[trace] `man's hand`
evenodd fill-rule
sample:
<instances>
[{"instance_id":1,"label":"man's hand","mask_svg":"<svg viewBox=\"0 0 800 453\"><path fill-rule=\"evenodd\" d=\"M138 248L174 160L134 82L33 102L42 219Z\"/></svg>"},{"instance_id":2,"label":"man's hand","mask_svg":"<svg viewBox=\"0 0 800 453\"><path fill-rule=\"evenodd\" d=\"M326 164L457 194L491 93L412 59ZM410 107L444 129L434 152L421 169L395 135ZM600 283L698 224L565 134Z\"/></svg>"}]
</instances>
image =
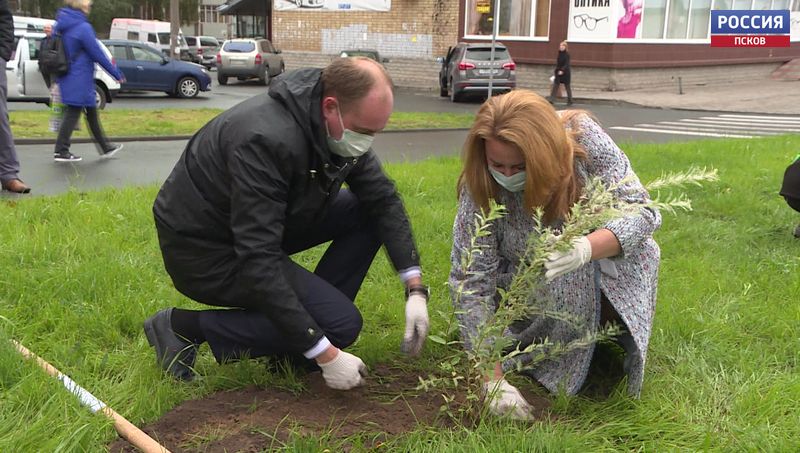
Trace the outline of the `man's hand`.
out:
<instances>
[{"instance_id":1,"label":"man's hand","mask_svg":"<svg viewBox=\"0 0 800 453\"><path fill-rule=\"evenodd\" d=\"M332 360L323 363L318 360L318 364L322 370L323 377L327 385L331 388L341 390L348 390L354 387L365 384L364 376L368 375L366 366L361 359L354 355L348 353L341 350L337 350L337 354Z\"/></svg>"},{"instance_id":2,"label":"man's hand","mask_svg":"<svg viewBox=\"0 0 800 453\"><path fill-rule=\"evenodd\" d=\"M402 351L412 356L417 356L421 351L427 336L429 325L429 321L427 309L427 298L424 294L411 290L405 306L405 317L406 321Z\"/></svg>"},{"instance_id":3,"label":"man's hand","mask_svg":"<svg viewBox=\"0 0 800 453\"><path fill-rule=\"evenodd\" d=\"M572 241L572 249L565 252L553 252L549 255L544 265L547 270L545 276L548 282L559 276L575 270L581 267L590 261L592 256L592 248L591 244L586 236L582 236Z\"/></svg>"},{"instance_id":4,"label":"man's hand","mask_svg":"<svg viewBox=\"0 0 800 453\"><path fill-rule=\"evenodd\" d=\"M519 390L502 378L498 380L490 380L484 383L483 390L486 402L491 413L498 416L509 416L514 419L519 420L532 420L531 407L521 394Z\"/></svg>"}]
</instances>

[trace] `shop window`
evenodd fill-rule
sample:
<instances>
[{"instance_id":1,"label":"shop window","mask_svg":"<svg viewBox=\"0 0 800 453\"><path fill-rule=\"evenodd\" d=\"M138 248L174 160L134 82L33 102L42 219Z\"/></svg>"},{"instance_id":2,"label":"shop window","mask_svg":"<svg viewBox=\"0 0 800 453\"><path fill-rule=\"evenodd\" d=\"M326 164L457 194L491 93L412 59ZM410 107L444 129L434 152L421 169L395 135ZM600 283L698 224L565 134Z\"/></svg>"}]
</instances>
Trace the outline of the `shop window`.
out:
<instances>
[{"instance_id":1,"label":"shop window","mask_svg":"<svg viewBox=\"0 0 800 453\"><path fill-rule=\"evenodd\" d=\"M712 0L645 0L644 4L643 25L643 38L656 39L708 39L709 33L710 13L711 9L724 10L774 10L789 9L791 0L714 0L712 5ZM794 0L795 5L800 4L800 0Z\"/></svg>"},{"instance_id":2,"label":"shop window","mask_svg":"<svg viewBox=\"0 0 800 453\"><path fill-rule=\"evenodd\" d=\"M466 35L492 35L494 15L495 1L498 3L498 36L517 37L546 37L548 33L550 6L550 0L470 0L466 0Z\"/></svg>"}]
</instances>

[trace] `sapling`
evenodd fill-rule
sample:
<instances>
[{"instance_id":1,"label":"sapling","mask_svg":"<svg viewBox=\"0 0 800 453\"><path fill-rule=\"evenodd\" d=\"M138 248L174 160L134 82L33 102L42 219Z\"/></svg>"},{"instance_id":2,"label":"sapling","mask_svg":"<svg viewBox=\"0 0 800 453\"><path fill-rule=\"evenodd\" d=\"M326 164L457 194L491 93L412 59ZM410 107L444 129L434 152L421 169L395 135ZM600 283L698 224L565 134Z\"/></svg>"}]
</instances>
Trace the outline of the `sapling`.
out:
<instances>
[{"instance_id":1,"label":"sapling","mask_svg":"<svg viewBox=\"0 0 800 453\"><path fill-rule=\"evenodd\" d=\"M567 313L548 309L549 303L545 295L544 262L550 253L569 249L574 239L602 227L612 219L639 214L642 209L653 209L674 214L679 210L691 211L691 204L685 194L661 196L660 190L717 180L717 171L693 168L685 172L664 175L645 186L654 196L650 201L640 202L625 199L625 187L632 180L625 178L610 186L598 178L590 178L584 186L580 200L574 204L564 222L557 226L544 225L541 221L543 214L541 208L534 211L534 227L527 240L526 247L516 268L515 274L507 288L497 288L499 302L491 317L477 329L477 333L471 340L472 348L466 349L462 340L457 339L459 328L456 311L438 314L447 319L443 333L428 337L431 341L452 347L449 354L440 362L438 374L419 379L419 388L426 391L436 389L441 391L444 402L440 410L452 418L462 421L480 419L484 407L481 392L486 376L491 376L497 363L506 363L506 369L520 371L532 369L544 361L619 335L622 329L617 325L591 326ZM523 318L565 323L580 334L567 343L552 342L549 338L539 338L527 344L516 344L508 329L511 324ZM481 254L486 246L481 244L481 239L491 234L492 224L506 215L506 208L491 200L488 210L475 215L469 246L461 255L460 265L468 277L483 277L473 266L475 258ZM460 298L470 293L463 287L466 278L450 290L456 307ZM517 339L535 335L524 331L516 334ZM455 396L458 391L464 392L464 401L459 401Z\"/></svg>"}]
</instances>

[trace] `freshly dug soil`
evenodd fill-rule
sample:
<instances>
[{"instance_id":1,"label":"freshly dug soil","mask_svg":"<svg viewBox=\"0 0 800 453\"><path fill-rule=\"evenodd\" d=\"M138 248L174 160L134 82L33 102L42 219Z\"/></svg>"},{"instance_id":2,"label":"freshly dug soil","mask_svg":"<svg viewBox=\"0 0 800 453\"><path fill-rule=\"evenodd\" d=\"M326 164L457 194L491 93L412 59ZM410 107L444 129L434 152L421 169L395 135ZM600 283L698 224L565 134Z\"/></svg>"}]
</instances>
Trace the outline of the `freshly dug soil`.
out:
<instances>
[{"instance_id":1,"label":"freshly dug soil","mask_svg":"<svg viewBox=\"0 0 800 453\"><path fill-rule=\"evenodd\" d=\"M440 391L422 392L414 389L418 383L417 375L382 366L372 370L366 386L347 391L339 391L328 388L318 372L308 374L304 377L307 391L296 395L282 389L250 387L238 390L217 392L203 399L187 401L168 412L158 421L140 428L174 453L185 452L259 452L282 447L293 432L314 439L325 438L333 445L342 444L343 449L348 449L348 438L358 434L360 447L378 447L387 440L424 426L447 427L453 422L441 414L439 409L443 402ZM538 410L537 417L545 417L550 400L524 391L526 399ZM121 438L109 445L111 452L137 452L135 448ZM456 395L458 401L465 395Z\"/></svg>"}]
</instances>

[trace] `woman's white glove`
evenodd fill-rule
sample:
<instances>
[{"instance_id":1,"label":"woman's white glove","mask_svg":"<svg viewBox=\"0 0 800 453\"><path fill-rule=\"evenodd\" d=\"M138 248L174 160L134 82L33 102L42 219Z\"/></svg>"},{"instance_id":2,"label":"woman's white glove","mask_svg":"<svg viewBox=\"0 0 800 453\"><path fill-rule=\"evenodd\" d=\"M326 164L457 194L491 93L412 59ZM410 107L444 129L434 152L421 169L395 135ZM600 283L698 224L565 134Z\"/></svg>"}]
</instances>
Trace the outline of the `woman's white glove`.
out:
<instances>
[{"instance_id":1,"label":"woman's white glove","mask_svg":"<svg viewBox=\"0 0 800 453\"><path fill-rule=\"evenodd\" d=\"M572 249L565 252L553 252L549 254L544 265L547 270L545 274L546 280L549 282L562 275L573 271L583 266L591 260L592 252L591 244L586 236L582 236L572 241Z\"/></svg>"},{"instance_id":2,"label":"woman's white glove","mask_svg":"<svg viewBox=\"0 0 800 453\"><path fill-rule=\"evenodd\" d=\"M328 362L318 364L322 370L323 377L328 387L340 390L348 390L354 387L365 384L364 376L368 375L366 366L361 359L356 356L339 349L337 356L332 360Z\"/></svg>"},{"instance_id":3,"label":"woman's white glove","mask_svg":"<svg viewBox=\"0 0 800 453\"><path fill-rule=\"evenodd\" d=\"M405 307L405 320L406 320L402 351L412 356L418 355L422 348L426 339L429 327L429 321L427 307L427 299L424 295L417 293L411 293L407 300Z\"/></svg>"},{"instance_id":4,"label":"woman's white glove","mask_svg":"<svg viewBox=\"0 0 800 453\"><path fill-rule=\"evenodd\" d=\"M491 413L498 416L509 416L514 419L519 420L532 420L531 407L521 394L518 389L503 379L486 381L483 386L483 390L486 402Z\"/></svg>"}]
</instances>

